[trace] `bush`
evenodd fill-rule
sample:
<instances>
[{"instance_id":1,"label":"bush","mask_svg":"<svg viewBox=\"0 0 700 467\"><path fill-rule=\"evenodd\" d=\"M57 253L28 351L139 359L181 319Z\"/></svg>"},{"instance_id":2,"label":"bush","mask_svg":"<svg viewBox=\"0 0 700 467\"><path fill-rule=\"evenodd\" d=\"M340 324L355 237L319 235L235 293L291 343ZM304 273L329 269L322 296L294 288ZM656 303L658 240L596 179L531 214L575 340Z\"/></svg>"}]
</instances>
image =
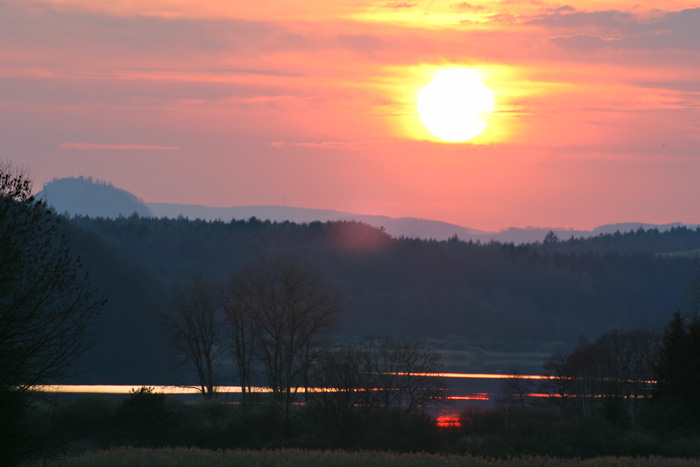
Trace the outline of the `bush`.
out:
<instances>
[{"instance_id":1,"label":"bush","mask_svg":"<svg viewBox=\"0 0 700 467\"><path fill-rule=\"evenodd\" d=\"M84 395L60 407L56 414L57 424L60 430L68 439L68 449L75 452L79 452L91 449L108 447L114 435L114 425L113 421L117 410L117 403L99 395Z\"/></svg>"},{"instance_id":2,"label":"bush","mask_svg":"<svg viewBox=\"0 0 700 467\"><path fill-rule=\"evenodd\" d=\"M284 414L282 406L274 404L262 404L264 405L241 406L235 409L228 424L227 431L234 446L256 449L280 447L284 445ZM293 428L296 420L297 407L290 407L290 419Z\"/></svg>"},{"instance_id":3,"label":"bush","mask_svg":"<svg viewBox=\"0 0 700 467\"><path fill-rule=\"evenodd\" d=\"M664 446L663 454L668 456L690 458L700 458L700 437L686 437L675 439Z\"/></svg>"},{"instance_id":4,"label":"bush","mask_svg":"<svg viewBox=\"0 0 700 467\"><path fill-rule=\"evenodd\" d=\"M640 431L632 430L623 432L619 439L618 449L615 455L636 456L646 456L657 455L661 453L661 444L658 439L651 435Z\"/></svg>"},{"instance_id":5,"label":"bush","mask_svg":"<svg viewBox=\"0 0 700 467\"><path fill-rule=\"evenodd\" d=\"M168 440L168 431L177 427L178 418L174 412L166 408L165 395L161 393L156 393L153 388L143 387L132 390L128 398L124 400L115 413L115 420L117 427L120 431L121 436L119 441L138 446L162 446L170 444Z\"/></svg>"},{"instance_id":6,"label":"bush","mask_svg":"<svg viewBox=\"0 0 700 467\"><path fill-rule=\"evenodd\" d=\"M407 412L400 408L394 408L387 410L380 409L380 415L362 443L362 448L368 449L387 450L397 452L436 452L440 449L441 439L439 430L434 420L424 412Z\"/></svg>"},{"instance_id":7,"label":"bush","mask_svg":"<svg viewBox=\"0 0 700 467\"><path fill-rule=\"evenodd\" d=\"M178 401L171 401L170 408L177 416L177 426L170 431L168 441L170 445L191 446L214 449L231 448L236 446L229 432L229 426L236 408L220 403L215 400L208 400L204 399L190 404L185 404Z\"/></svg>"}]
</instances>

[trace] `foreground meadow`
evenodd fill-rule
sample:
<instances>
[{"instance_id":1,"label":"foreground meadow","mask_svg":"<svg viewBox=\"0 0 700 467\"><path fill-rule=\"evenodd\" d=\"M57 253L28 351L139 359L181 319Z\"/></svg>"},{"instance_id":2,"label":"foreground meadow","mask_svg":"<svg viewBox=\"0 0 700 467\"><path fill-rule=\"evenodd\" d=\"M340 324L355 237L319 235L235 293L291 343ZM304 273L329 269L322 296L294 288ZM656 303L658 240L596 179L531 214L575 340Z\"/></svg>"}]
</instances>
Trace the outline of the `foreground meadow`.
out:
<instances>
[{"instance_id":1,"label":"foreground meadow","mask_svg":"<svg viewBox=\"0 0 700 467\"><path fill-rule=\"evenodd\" d=\"M642 458L623 457L625 458L605 457L586 459L563 459L533 456L520 457L501 460L481 458L469 456L443 456L419 453L413 454L396 454L381 452L308 451L295 449L252 451L254 450L223 450L215 451L196 448L170 448L156 449L123 447L86 453L73 457L34 464L56 467L194 467L256 466L311 467L339 466L386 467L479 466L498 467L502 466L517 467L541 466L546 467L572 466L607 467L641 466L680 467L700 465L700 461L691 459L677 459L656 457Z\"/></svg>"}]
</instances>

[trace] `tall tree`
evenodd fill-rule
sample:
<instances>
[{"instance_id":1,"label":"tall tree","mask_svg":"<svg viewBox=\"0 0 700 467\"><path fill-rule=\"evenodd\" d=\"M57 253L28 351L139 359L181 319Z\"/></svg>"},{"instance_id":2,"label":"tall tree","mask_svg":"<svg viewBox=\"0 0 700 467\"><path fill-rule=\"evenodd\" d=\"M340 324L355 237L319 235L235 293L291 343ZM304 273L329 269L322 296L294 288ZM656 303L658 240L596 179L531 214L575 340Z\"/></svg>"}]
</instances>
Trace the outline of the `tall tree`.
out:
<instances>
[{"instance_id":1,"label":"tall tree","mask_svg":"<svg viewBox=\"0 0 700 467\"><path fill-rule=\"evenodd\" d=\"M656 381L656 388L654 392L654 400L660 405L661 409L674 424L685 426L694 426L700 424L700 393L697 388L700 383L700 320L696 314L687 322L684 316L676 312L667 326L657 353L654 369L654 374Z\"/></svg>"},{"instance_id":2,"label":"tall tree","mask_svg":"<svg viewBox=\"0 0 700 467\"><path fill-rule=\"evenodd\" d=\"M36 450L36 446L17 438L21 432L19 416L27 395L37 386L60 382L71 374L71 364L87 350L86 332L105 302L91 285L80 260L71 254L61 219L47 207L46 202L35 200L32 195L32 182L26 172L16 168L10 162L1 162L0 167L0 421L0 463L9 464L25 454L24 450Z\"/></svg>"},{"instance_id":3,"label":"tall tree","mask_svg":"<svg viewBox=\"0 0 700 467\"><path fill-rule=\"evenodd\" d=\"M169 338L171 351L178 364L194 372L197 378L199 390L205 398L213 398L215 394L215 387L218 383L217 378L218 363L228 350L224 341L225 327L224 315L219 303L215 286L199 279L187 285L175 288L172 295L172 303L164 310L158 311L157 315L163 330Z\"/></svg>"},{"instance_id":4,"label":"tall tree","mask_svg":"<svg viewBox=\"0 0 700 467\"><path fill-rule=\"evenodd\" d=\"M296 397L299 388L308 388L313 368L327 346L327 339L344 305L342 297L301 264L292 260L285 259L272 262L259 263L245 270L238 279L236 297L239 302L240 312L251 318L256 357L263 365L268 385L277 401L281 403L285 410L286 427L289 428L289 410Z\"/></svg>"},{"instance_id":5,"label":"tall tree","mask_svg":"<svg viewBox=\"0 0 700 467\"><path fill-rule=\"evenodd\" d=\"M566 409L570 398L574 393L574 379L568 367L567 362L568 355L563 353L556 353L547 358L543 365L544 374L546 377L541 384L541 388L545 394L549 394L552 401L562 410Z\"/></svg>"},{"instance_id":6,"label":"tall tree","mask_svg":"<svg viewBox=\"0 0 700 467\"><path fill-rule=\"evenodd\" d=\"M687 328L684 317L679 312L675 312L664 332L654 367L654 374L656 381L655 397L659 399L681 398L686 386L687 372L688 345Z\"/></svg>"},{"instance_id":7,"label":"tall tree","mask_svg":"<svg viewBox=\"0 0 700 467\"><path fill-rule=\"evenodd\" d=\"M252 390L256 337L254 316L252 314L254 307L250 301L252 297L246 293L242 281L242 277L235 276L227 283L223 285L219 297L219 302L224 312L227 325L227 338L230 342L230 347L236 366L242 393L242 404L250 403Z\"/></svg>"},{"instance_id":8,"label":"tall tree","mask_svg":"<svg viewBox=\"0 0 700 467\"><path fill-rule=\"evenodd\" d=\"M510 423L513 417L513 409L518 410L524 409L528 393L532 384L531 381L522 377L518 369L512 369L508 377L502 380L499 392L495 399L500 409L501 415L503 419L504 426L504 430L508 432Z\"/></svg>"}]
</instances>

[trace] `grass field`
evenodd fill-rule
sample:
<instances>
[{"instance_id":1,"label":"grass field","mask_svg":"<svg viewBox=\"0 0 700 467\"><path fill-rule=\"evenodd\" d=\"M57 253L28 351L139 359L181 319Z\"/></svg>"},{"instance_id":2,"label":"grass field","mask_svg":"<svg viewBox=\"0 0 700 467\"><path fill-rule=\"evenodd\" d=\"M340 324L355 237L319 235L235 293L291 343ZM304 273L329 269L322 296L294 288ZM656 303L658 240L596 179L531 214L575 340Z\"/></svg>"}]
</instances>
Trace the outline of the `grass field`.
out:
<instances>
[{"instance_id":1,"label":"grass field","mask_svg":"<svg viewBox=\"0 0 700 467\"><path fill-rule=\"evenodd\" d=\"M157 449L135 448L117 448L109 450L91 452L68 458L32 464L32 467L42 465L58 467L215 467L233 466L276 467L324 467L329 466L396 467L479 466L498 467L502 466L519 467L539 466L544 467L574 466L602 467L606 466L625 467L639 466L680 467L700 465L700 461L688 459L675 459L654 457L648 458L622 458L606 457L587 459L562 459L542 457L521 457L502 460L477 458L468 456L442 456L426 454L396 454L377 452L306 451L293 449L260 451L242 450L213 451L196 448L171 448Z\"/></svg>"}]
</instances>

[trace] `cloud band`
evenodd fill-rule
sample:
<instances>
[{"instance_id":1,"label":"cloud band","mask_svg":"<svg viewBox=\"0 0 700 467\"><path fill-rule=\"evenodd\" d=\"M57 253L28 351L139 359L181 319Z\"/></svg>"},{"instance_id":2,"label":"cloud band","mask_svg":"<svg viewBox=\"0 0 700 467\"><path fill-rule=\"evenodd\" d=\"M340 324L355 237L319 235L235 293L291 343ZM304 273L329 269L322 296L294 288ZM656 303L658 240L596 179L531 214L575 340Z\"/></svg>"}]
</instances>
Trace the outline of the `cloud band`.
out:
<instances>
[{"instance_id":1,"label":"cloud band","mask_svg":"<svg viewBox=\"0 0 700 467\"><path fill-rule=\"evenodd\" d=\"M85 143L60 143L59 147L63 149L97 150L133 150L156 151L179 150L179 147L153 145L120 144L107 144Z\"/></svg>"}]
</instances>

